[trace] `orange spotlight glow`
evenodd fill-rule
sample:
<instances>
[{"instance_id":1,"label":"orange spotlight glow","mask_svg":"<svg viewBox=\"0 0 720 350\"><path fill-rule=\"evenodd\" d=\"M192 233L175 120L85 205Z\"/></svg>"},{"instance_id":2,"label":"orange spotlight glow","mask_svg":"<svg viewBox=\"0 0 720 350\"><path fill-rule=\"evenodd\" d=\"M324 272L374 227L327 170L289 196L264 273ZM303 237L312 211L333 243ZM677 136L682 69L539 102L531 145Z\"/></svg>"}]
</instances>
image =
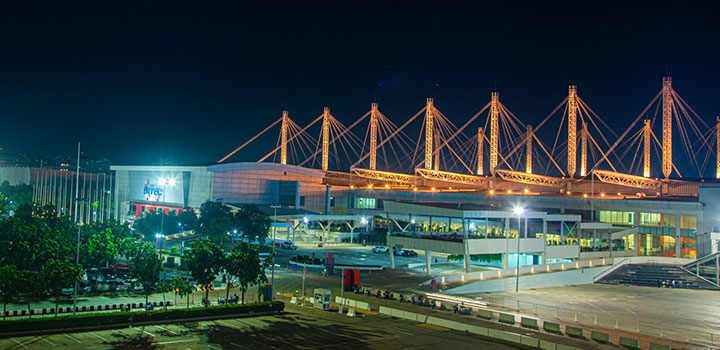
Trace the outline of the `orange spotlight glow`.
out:
<instances>
[{"instance_id":1,"label":"orange spotlight glow","mask_svg":"<svg viewBox=\"0 0 720 350\"><path fill-rule=\"evenodd\" d=\"M369 186L368 184L368 189L372 189L373 187L373 186L371 183Z\"/></svg>"}]
</instances>

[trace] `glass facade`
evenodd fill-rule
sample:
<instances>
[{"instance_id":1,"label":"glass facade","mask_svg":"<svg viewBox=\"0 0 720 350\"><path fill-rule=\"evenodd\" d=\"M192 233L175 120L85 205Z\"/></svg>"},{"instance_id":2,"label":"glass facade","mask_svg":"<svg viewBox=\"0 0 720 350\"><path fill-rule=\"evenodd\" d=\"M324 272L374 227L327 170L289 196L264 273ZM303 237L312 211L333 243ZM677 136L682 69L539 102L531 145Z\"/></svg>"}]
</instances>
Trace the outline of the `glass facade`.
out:
<instances>
[{"instance_id":1,"label":"glass facade","mask_svg":"<svg viewBox=\"0 0 720 350\"><path fill-rule=\"evenodd\" d=\"M376 209L376 199L374 198L369 198L360 197L356 198L355 208L362 209Z\"/></svg>"},{"instance_id":2,"label":"glass facade","mask_svg":"<svg viewBox=\"0 0 720 350\"><path fill-rule=\"evenodd\" d=\"M620 225L633 225L634 221L634 212L616 211L607 211L601 210L599 213L599 221L609 223Z\"/></svg>"}]
</instances>

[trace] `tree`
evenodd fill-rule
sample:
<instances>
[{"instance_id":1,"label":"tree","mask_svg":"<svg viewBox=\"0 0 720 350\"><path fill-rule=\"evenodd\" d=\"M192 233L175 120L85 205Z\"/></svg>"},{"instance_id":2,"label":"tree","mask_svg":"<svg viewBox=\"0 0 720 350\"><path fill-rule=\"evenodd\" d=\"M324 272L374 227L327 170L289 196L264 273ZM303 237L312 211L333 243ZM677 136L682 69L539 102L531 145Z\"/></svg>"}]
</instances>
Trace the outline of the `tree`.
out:
<instances>
[{"instance_id":1,"label":"tree","mask_svg":"<svg viewBox=\"0 0 720 350\"><path fill-rule=\"evenodd\" d=\"M203 235L210 235L211 225L214 219L218 218L227 217L232 220L232 215L231 211L229 207L220 202L206 201L201 205L200 212L200 216L197 223L196 232Z\"/></svg>"},{"instance_id":2,"label":"tree","mask_svg":"<svg viewBox=\"0 0 720 350\"><path fill-rule=\"evenodd\" d=\"M0 268L0 300L3 304L3 320L5 320L6 307L8 303L12 303L15 298L20 294L22 290L23 272L14 265L7 265Z\"/></svg>"},{"instance_id":3,"label":"tree","mask_svg":"<svg viewBox=\"0 0 720 350\"><path fill-rule=\"evenodd\" d=\"M241 290L242 300L244 304L244 296L247 289L252 285L262 283L267 281L265 270L272 259L272 255L263 261L260 258L260 246L251 244L244 242L238 242L230 255L226 257L224 267L225 271L236 279Z\"/></svg>"},{"instance_id":4,"label":"tree","mask_svg":"<svg viewBox=\"0 0 720 350\"><path fill-rule=\"evenodd\" d=\"M145 304L147 304L149 295L151 292L153 287L159 280L159 276L162 266L162 260L151 245L147 244L141 244L132 258L134 268L131 271L131 275L143 284L143 293L146 295Z\"/></svg>"},{"instance_id":5,"label":"tree","mask_svg":"<svg viewBox=\"0 0 720 350\"><path fill-rule=\"evenodd\" d=\"M195 230L197 226L198 220L196 213L192 210L185 210L178 214L178 220L181 225L182 230Z\"/></svg>"},{"instance_id":6,"label":"tree","mask_svg":"<svg viewBox=\"0 0 720 350\"><path fill-rule=\"evenodd\" d=\"M225 216L223 217L217 217L212 220L209 229L205 232L210 240L216 243L222 247L224 242L228 237L228 233L232 228L233 224L230 216Z\"/></svg>"},{"instance_id":7,"label":"tree","mask_svg":"<svg viewBox=\"0 0 720 350\"><path fill-rule=\"evenodd\" d=\"M21 291L25 294L26 301L28 308L28 314L30 318L31 303L44 297L46 289L39 273L32 271L23 271L22 275L21 284L22 287Z\"/></svg>"},{"instance_id":8,"label":"tree","mask_svg":"<svg viewBox=\"0 0 720 350\"><path fill-rule=\"evenodd\" d=\"M143 234L146 238L150 237L154 237L155 234L160 233L167 235L170 234L177 233L179 218L173 215L173 216L162 213L149 212L144 214L143 216L136 220L133 226L136 232Z\"/></svg>"},{"instance_id":9,"label":"tree","mask_svg":"<svg viewBox=\"0 0 720 350\"><path fill-rule=\"evenodd\" d=\"M113 236L109 229L92 234L85 243L81 245L81 264L87 268L107 266L110 260L114 259L118 255L119 245Z\"/></svg>"},{"instance_id":10,"label":"tree","mask_svg":"<svg viewBox=\"0 0 720 350\"><path fill-rule=\"evenodd\" d=\"M191 244L191 251L184 256L184 261L188 267L194 279L201 285L208 285L213 282L216 276L223 269L223 260L224 254L222 250L218 245L207 239L195 241ZM205 298L207 299L210 291L206 289Z\"/></svg>"},{"instance_id":11,"label":"tree","mask_svg":"<svg viewBox=\"0 0 720 350\"><path fill-rule=\"evenodd\" d=\"M60 296L63 288L74 284L81 281L83 273L80 266L68 260L62 260L50 259L45 265L41 273L42 279L46 287L49 287L55 295L55 317L57 317L57 310Z\"/></svg>"},{"instance_id":12,"label":"tree","mask_svg":"<svg viewBox=\"0 0 720 350\"><path fill-rule=\"evenodd\" d=\"M164 282L163 282L158 285L158 291L162 293L163 297L163 304L165 309L167 309L167 305L165 295L165 293L172 291L172 289L173 289L171 284Z\"/></svg>"},{"instance_id":13,"label":"tree","mask_svg":"<svg viewBox=\"0 0 720 350\"><path fill-rule=\"evenodd\" d=\"M241 231L243 237L247 238L250 241L255 241L260 242L264 240L268 237L271 221L270 217L264 212L254 205L245 205L235 214L235 218Z\"/></svg>"},{"instance_id":14,"label":"tree","mask_svg":"<svg viewBox=\"0 0 720 350\"><path fill-rule=\"evenodd\" d=\"M172 288L175 294L179 295L181 298L186 297L186 308L189 308L189 297L195 289L188 282L179 276L176 276L172 279L171 284Z\"/></svg>"}]
</instances>

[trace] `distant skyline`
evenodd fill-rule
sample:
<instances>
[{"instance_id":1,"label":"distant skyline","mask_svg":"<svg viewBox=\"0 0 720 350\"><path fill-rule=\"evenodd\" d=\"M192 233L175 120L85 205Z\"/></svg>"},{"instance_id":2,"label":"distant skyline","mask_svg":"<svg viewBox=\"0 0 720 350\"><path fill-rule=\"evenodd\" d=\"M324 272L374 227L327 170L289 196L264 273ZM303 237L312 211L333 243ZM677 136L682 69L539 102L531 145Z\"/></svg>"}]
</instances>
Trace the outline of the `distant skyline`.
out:
<instances>
[{"instance_id":1,"label":"distant skyline","mask_svg":"<svg viewBox=\"0 0 720 350\"><path fill-rule=\"evenodd\" d=\"M522 122L535 125L566 97L568 84L578 85L578 95L621 134L661 88L663 75L673 76L673 86L709 125L720 112L720 37L713 3L557 2L512 2L467 4L463 2L236 2L222 7L193 3L100 3L87 1L69 5L60 2L0 4L0 146L4 151L43 155L73 155L79 140L86 153L108 158L112 164L167 165L211 165L288 111L300 126L312 121L327 105L346 126L369 110L370 103L377 100L383 113L399 125L425 105L425 97L434 97L436 106L459 126L488 102L492 91L498 90L502 101ZM275 146L276 134L230 159L255 161Z\"/></svg>"}]
</instances>

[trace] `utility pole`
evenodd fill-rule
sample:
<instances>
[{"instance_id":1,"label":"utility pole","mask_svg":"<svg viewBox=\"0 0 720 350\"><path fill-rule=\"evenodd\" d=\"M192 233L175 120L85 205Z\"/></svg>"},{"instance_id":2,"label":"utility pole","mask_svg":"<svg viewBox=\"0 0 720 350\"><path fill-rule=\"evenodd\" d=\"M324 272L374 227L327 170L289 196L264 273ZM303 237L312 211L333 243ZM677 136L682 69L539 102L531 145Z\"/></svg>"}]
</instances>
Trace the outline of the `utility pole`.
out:
<instances>
[{"instance_id":1,"label":"utility pole","mask_svg":"<svg viewBox=\"0 0 720 350\"><path fill-rule=\"evenodd\" d=\"M76 264L79 265L79 254L81 231L81 226L78 221L78 217L79 187L79 177L81 146L80 142L78 142L77 163L76 167L75 206L75 211L74 220L78 228L77 238L76 253ZM77 297L79 285L75 282L74 290L73 305L73 314L75 314L77 309Z\"/></svg>"}]
</instances>

